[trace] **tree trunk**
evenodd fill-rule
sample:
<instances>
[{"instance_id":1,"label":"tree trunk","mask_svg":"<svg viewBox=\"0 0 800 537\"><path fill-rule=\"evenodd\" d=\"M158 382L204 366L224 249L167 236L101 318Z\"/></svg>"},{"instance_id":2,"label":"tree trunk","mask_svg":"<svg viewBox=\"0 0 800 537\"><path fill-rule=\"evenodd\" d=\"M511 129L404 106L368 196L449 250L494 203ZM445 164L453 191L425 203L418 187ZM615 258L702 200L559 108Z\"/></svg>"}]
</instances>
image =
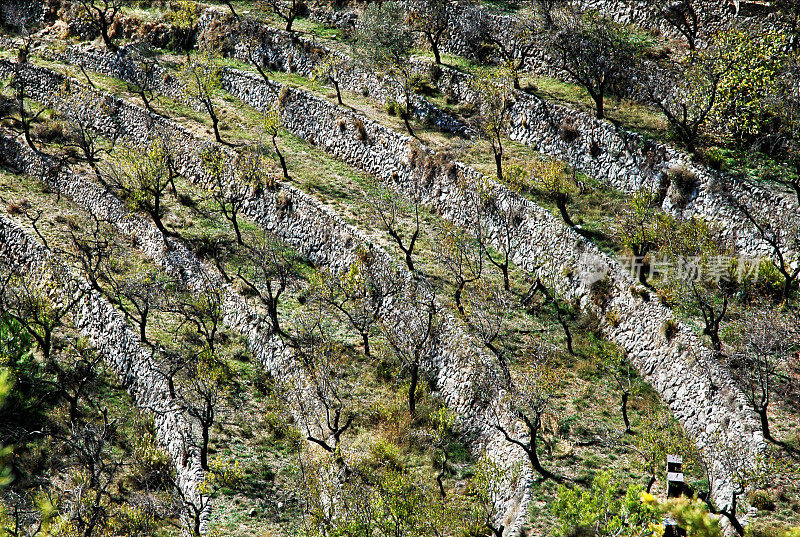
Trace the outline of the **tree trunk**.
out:
<instances>
[{"instance_id":1,"label":"tree trunk","mask_svg":"<svg viewBox=\"0 0 800 537\"><path fill-rule=\"evenodd\" d=\"M567 349L571 356L575 356L576 352L575 354L573 347L573 341L570 330L569 326L564 318L562 313L558 305L554 301L554 306L556 310L557 316L558 321L565 333Z\"/></svg>"},{"instance_id":2,"label":"tree trunk","mask_svg":"<svg viewBox=\"0 0 800 537\"><path fill-rule=\"evenodd\" d=\"M419 378L419 363L414 363L411 367L411 378L408 396L409 410L411 416L414 417L416 414L416 391Z\"/></svg>"},{"instance_id":3,"label":"tree trunk","mask_svg":"<svg viewBox=\"0 0 800 537\"><path fill-rule=\"evenodd\" d=\"M371 354L369 342L369 336L367 332L362 332L361 335L364 348L365 355L369 357Z\"/></svg>"},{"instance_id":4,"label":"tree trunk","mask_svg":"<svg viewBox=\"0 0 800 537\"><path fill-rule=\"evenodd\" d=\"M436 479L442 499L446 498L446 493L443 484L443 478L446 470L446 466L448 458L446 447L442 448L443 454L443 460L441 466L440 471L436 478Z\"/></svg>"},{"instance_id":5,"label":"tree trunk","mask_svg":"<svg viewBox=\"0 0 800 537\"><path fill-rule=\"evenodd\" d=\"M212 107L208 107L209 109L209 114L212 121L213 130L214 132L215 138L218 143L224 143L219 131L218 125L219 121L217 115L213 111Z\"/></svg>"},{"instance_id":6,"label":"tree trunk","mask_svg":"<svg viewBox=\"0 0 800 537\"><path fill-rule=\"evenodd\" d=\"M401 245L401 249L403 249L405 256L405 261L409 269L413 274L415 271L415 269L412 256L412 250L410 249L404 249Z\"/></svg>"},{"instance_id":7,"label":"tree trunk","mask_svg":"<svg viewBox=\"0 0 800 537\"><path fill-rule=\"evenodd\" d=\"M434 55L436 65L441 65L441 61L440 52L438 45L435 40L431 39L429 39L431 46L432 51Z\"/></svg>"},{"instance_id":8,"label":"tree trunk","mask_svg":"<svg viewBox=\"0 0 800 537\"><path fill-rule=\"evenodd\" d=\"M342 98L339 84L337 80L332 79L332 83L336 92L338 104L343 106L343 102Z\"/></svg>"},{"instance_id":9,"label":"tree trunk","mask_svg":"<svg viewBox=\"0 0 800 537\"><path fill-rule=\"evenodd\" d=\"M416 136L412 129L412 128L409 122L409 117L411 113L410 107L406 106L408 107L403 115L403 120L406 128L408 132L412 137L416 138Z\"/></svg>"},{"instance_id":10,"label":"tree trunk","mask_svg":"<svg viewBox=\"0 0 800 537\"><path fill-rule=\"evenodd\" d=\"M631 427L628 415L627 404L628 406L629 392L623 392L622 397L621 406L621 410L625 427L624 434L630 433Z\"/></svg>"},{"instance_id":11,"label":"tree trunk","mask_svg":"<svg viewBox=\"0 0 800 537\"><path fill-rule=\"evenodd\" d=\"M462 317L466 317L464 309L461 300L462 295L464 287L467 283L462 281L457 287L454 294L454 299L456 303L457 308Z\"/></svg>"},{"instance_id":12,"label":"tree trunk","mask_svg":"<svg viewBox=\"0 0 800 537\"><path fill-rule=\"evenodd\" d=\"M592 97L595 103L596 109L596 119L605 119L604 108L604 98L603 94L594 94Z\"/></svg>"},{"instance_id":13,"label":"tree trunk","mask_svg":"<svg viewBox=\"0 0 800 537\"><path fill-rule=\"evenodd\" d=\"M200 449L201 467L203 470L208 471L209 470L208 461L208 449L210 438L209 432L210 428L210 425L202 424L202 441Z\"/></svg>"},{"instance_id":14,"label":"tree trunk","mask_svg":"<svg viewBox=\"0 0 800 537\"><path fill-rule=\"evenodd\" d=\"M287 167L285 159L278 147L276 140L276 136L273 136L272 139L273 145L279 160L282 170L284 179L289 180L290 178Z\"/></svg>"},{"instance_id":15,"label":"tree trunk","mask_svg":"<svg viewBox=\"0 0 800 537\"><path fill-rule=\"evenodd\" d=\"M566 200L557 200L556 204L559 210L561 217L570 228L574 228L575 226L574 222L572 221L567 209L566 204Z\"/></svg>"},{"instance_id":16,"label":"tree trunk","mask_svg":"<svg viewBox=\"0 0 800 537\"><path fill-rule=\"evenodd\" d=\"M231 222L235 232L237 244L244 245L244 244L239 226L237 217L235 212L232 212L231 217Z\"/></svg>"},{"instance_id":17,"label":"tree trunk","mask_svg":"<svg viewBox=\"0 0 800 537\"><path fill-rule=\"evenodd\" d=\"M762 405L757 411L759 416L764 438L771 442L778 444L778 443L771 433L769 422L767 414L767 409L768 405Z\"/></svg>"},{"instance_id":18,"label":"tree trunk","mask_svg":"<svg viewBox=\"0 0 800 537\"><path fill-rule=\"evenodd\" d=\"M538 430L536 431L530 431L531 438L529 450L526 450L533 468L545 479L552 479L557 481L561 481L556 475L543 468L538 457L537 447L538 439Z\"/></svg>"},{"instance_id":19,"label":"tree trunk","mask_svg":"<svg viewBox=\"0 0 800 537\"><path fill-rule=\"evenodd\" d=\"M497 178L502 181L503 177L502 156L502 149L494 151L494 158L495 158Z\"/></svg>"}]
</instances>

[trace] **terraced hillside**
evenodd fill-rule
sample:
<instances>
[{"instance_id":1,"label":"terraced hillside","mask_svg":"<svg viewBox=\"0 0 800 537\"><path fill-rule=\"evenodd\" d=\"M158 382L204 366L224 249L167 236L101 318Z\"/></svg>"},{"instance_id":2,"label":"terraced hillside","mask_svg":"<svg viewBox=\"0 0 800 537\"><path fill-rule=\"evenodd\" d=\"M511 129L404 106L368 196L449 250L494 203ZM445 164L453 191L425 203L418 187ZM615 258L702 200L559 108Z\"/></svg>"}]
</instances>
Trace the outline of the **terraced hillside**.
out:
<instances>
[{"instance_id":1,"label":"terraced hillside","mask_svg":"<svg viewBox=\"0 0 800 537\"><path fill-rule=\"evenodd\" d=\"M578 535L644 535L672 520L694 535L794 535L800 522L800 313L800 220L793 115L799 101L791 5L752 17L717 16L712 5L685 3L683 18L699 13L703 31L686 36L671 13L649 6L646 29L619 22L631 6L538 1L530 5L468 5L429 0L329 6L280 1L228 2L85 0L70 2L9 0L0 5L0 107L1 248L0 394L8 392L0 412L0 535ZM681 499L668 499L667 455L683 457Z\"/></svg>"}]
</instances>

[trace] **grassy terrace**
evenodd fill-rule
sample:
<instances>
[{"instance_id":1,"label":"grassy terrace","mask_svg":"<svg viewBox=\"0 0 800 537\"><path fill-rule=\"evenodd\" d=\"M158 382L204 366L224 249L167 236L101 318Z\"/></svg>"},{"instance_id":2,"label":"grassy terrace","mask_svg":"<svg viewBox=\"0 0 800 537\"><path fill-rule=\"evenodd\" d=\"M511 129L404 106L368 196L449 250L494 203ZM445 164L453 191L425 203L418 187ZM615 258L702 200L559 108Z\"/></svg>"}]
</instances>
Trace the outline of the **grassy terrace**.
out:
<instances>
[{"instance_id":1,"label":"grassy terrace","mask_svg":"<svg viewBox=\"0 0 800 537\"><path fill-rule=\"evenodd\" d=\"M618 436L623 427L619 407L620 391L615 381L601 366L601 347L607 344L596 333L594 319L572 314L569 321L575 341L576 356L566 353L563 332L551 307L539 301L528 311L519 306L507 311L502 336L517 356L511 364L514 372L526 369L525 350L539 345L551 349L561 378L558 401L546 423L542 456L544 466L585 486L597 471L611 468L622 481L646 483L641 457L628 447L641 436ZM224 349L232 375L233 398L212 434L212 455L215 460L241 462L244 478L237 487L220 491L215 508L215 526L228 535L295 535L298 518L297 501L304 494L296 485L302 442L286 415L267 378L245 350L241 339L226 332ZM418 419L411 420L404 405L404 384L388 356L365 357L355 334L334 313L325 312L342 350L348 404L357 405L356 427L345 436L348 449L366 454L377 464L399 464L432 484L437 468L435 449L421 439L439 403L425 390ZM285 131L277 140L287 160L292 183L315 197L401 261L401 251L380 228L370 202L371 179ZM235 243L233 231L209 196L186 181L178 180L178 195L168 197L167 228L204 256L210 243L222 244L228 254L222 262L227 274L251 268ZM3 204L10 208L26 201L43 215L39 228L52 245L66 249L67 230L87 227L88 219L80 210L28 178L3 171L0 186ZM609 254L624 252L606 230L625 198L599 185L593 178L581 177L584 188L569 208L574 220ZM423 210L421 235L415 254L419 270L437 287L439 299L453 312L453 282L437 257L439 216ZM491 176L495 170L491 152L485 142L457 137L414 122L419 139L437 151L447 153ZM231 143L256 141L261 114L224 93L218 96L222 136ZM298 331L311 308L306 300L313 267L301 264L282 303L281 315L289 333ZM635 432L643 431L657 422L676 432L679 428L652 389L643 385L629 405ZM788 480L773 493L774 507L757 511L756 526L800 522L799 482ZM665 136L665 127L652 110L625 102L607 106L608 115L625 126L658 138ZM475 462L457 436L451 433L447 449L451 456L445 482L449 494L464 490L473 475ZM797 445L800 437L795 393L780 394L771 415L775 435ZM555 520L548 508L556 492L554 483L535 482L530 517L534 535L550 535ZM208 116L162 96L154 107L203 138L213 138ZM522 81L545 98L584 108L590 101L574 86L549 79L531 78ZM362 95L344 92L345 105L399 132L404 130L403 121ZM112 231L123 259L122 277L130 277L153 266L141 253ZM272 78L335 102L333 90L296 74L271 73ZM151 327L151 339L165 345L174 344L176 319L171 313L158 312ZM130 101L138 101L121 81L90 72L94 84ZM302 19L295 26L343 48L341 33ZM113 405L117 416L132 413L126 395L99 390L92 396ZM532 148L505 140L509 163L542 158ZM499 273L487 262L481 287L500 288ZM41 445L35 442L20 456L23 464L35 467ZM731 318L746 317L756 306L738 302L731 307ZM82 80L84 75L73 67L37 61ZM468 71L482 68L460 59L444 57L446 62ZM157 531L164 535L178 534L167 515ZM516 293L525 291L524 275L515 270L512 276ZM42 128L56 126L60 118L50 111L42 117ZM162 64L177 68L183 57L165 53ZM699 467L689 462L689 481L703 481ZM462 112L434 94L431 100L451 112ZM411 231L412 218L407 213L400 217L404 233ZM259 232L252 223L242 221L246 238ZM558 209L532 194L527 195L556 214ZM136 9L135 15L159 17L158 12ZM248 65L226 60L229 66L250 71ZM48 409L48 419L58 420L57 409ZM234 2L237 11L244 11L248 3ZM699 328L698 317L685 318ZM376 335L378 348L383 336Z\"/></svg>"},{"instance_id":2,"label":"grassy terrace","mask_svg":"<svg viewBox=\"0 0 800 537\"><path fill-rule=\"evenodd\" d=\"M563 376L559 402L548 425L546 465L585 484L596 470L611 468L624 480L643 481L639 456L620 444L600 448L591 445L595 437L623 428L617 406L620 394L614 380L602 372L596 353L601 341L593 334L591 319L577 318L572 321L577 357L569 356L563 349L563 335L550 308L540 304L531 314L517 308L509 320L506 336L518 350L536 344L554 348ZM264 380L236 337L230 338L231 367L235 367L242 384L234 389L239 399L234 407L247 409L224 418L213 434L214 457L242 461L246 481L241 490L223 491L216 513L222 529L236 535L248 535L266 524L280 534L290 534L292 510L273 511L263 509L271 498L292 498L291 478L296 471L296 445L269 393L258 395ZM370 446L383 440L397 446L402 464L431 473L431 448L419 445L403 410L403 400L394 378L380 378L373 363L360 352L351 333L340 336L352 367L350 379L354 399L371 393L352 438L352 446ZM399 256L398 252L375 227L365 192L369 184L368 179L293 136L284 133L279 142L285 151L293 183L316 196L369 236ZM166 228L196 247L209 239L223 239L232 246L232 231L206 196L185 182L178 182L179 199L170 200ZM435 256L434 229L441 224L435 215L424 213L424 229L417 257L422 271L441 288L440 297L449 305L452 286ZM259 114L223 95L223 135L231 141L252 140ZM634 428L644 419L667 420L667 410L652 391L645 387L630 405ZM157 107L200 135L210 136L208 118L180 104L161 97ZM545 532L552 522L547 506L554 493L553 483L536 484L531 517L536 533ZM470 476L470 459L461 454L448 474L448 486L458 488ZM289 328L295 328L292 319L304 309L296 301L306 279L300 277L284 305ZM399 129L400 121L350 94L347 102ZM125 98L134 99L119 81L92 73L92 82ZM171 318L160 314L153 327L154 338L164 338L169 343ZM27 198L31 187L11 182L3 188L9 199ZM488 171L490 164L478 149L464 147L463 154ZM421 137L436 147L447 147L448 137L440 133L423 132ZM35 201L49 216L53 193ZM64 237L64 230L54 219L52 238ZM487 269L489 285L499 285L496 272ZM236 273L237 258L233 255L225 271ZM147 262L132 250L130 256L141 267ZM453 453L464 453L454 438ZM525 360L513 363L514 368L525 368ZM691 469L695 480L700 478L697 467ZM426 399L425 406L436 407L433 399ZM316 89L328 98L327 89Z\"/></svg>"}]
</instances>

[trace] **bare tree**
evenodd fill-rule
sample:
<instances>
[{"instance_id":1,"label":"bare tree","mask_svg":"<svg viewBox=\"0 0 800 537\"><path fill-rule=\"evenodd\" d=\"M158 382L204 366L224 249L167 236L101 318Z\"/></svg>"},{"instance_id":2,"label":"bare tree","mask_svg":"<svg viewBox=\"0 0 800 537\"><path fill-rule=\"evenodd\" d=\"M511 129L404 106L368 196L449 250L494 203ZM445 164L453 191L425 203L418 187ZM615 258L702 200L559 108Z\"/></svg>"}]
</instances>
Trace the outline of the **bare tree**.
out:
<instances>
[{"instance_id":1,"label":"bare tree","mask_svg":"<svg viewBox=\"0 0 800 537\"><path fill-rule=\"evenodd\" d=\"M220 147L213 146L205 150L200 156L204 169L211 178L210 191L211 197L217 204L221 213L232 224L238 245L244 245L243 239L239 224L239 215L249 200L249 193L260 191L266 186L274 186L274 181L270 174L270 167L261 147L248 145L241 150L233 161Z\"/></svg>"},{"instance_id":2,"label":"bare tree","mask_svg":"<svg viewBox=\"0 0 800 537\"><path fill-rule=\"evenodd\" d=\"M694 0L679 0L668 5L662 9L661 15L666 22L686 38L690 50L696 50L699 33L701 28L700 19L694 5ZM664 6L660 2L658 6Z\"/></svg>"},{"instance_id":3,"label":"bare tree","mask_svg":"<svg viewBox=\"0 0 800 537\"><path fill-rule=\"evenodd\" d=\"M24 276L20 276L8 273L2 287L5 291L0 297L5 314L19 323L36 342L45 363L50 363L52 358L54 336L57 330L65 325L67 317L73 309L83 298L83 292L79 292L68 299L63 299L54 294L52 286L48 285L48 279L40 275L33 274Z\"/></svg>"},{"instance_id":4,"label":"bare tree","mask_svg":"<svg viewBox=\"0 0 800 537\"><path fill-rule=\"evenodd\" d=\"M402 118L409 134L415 136L409 120L413 114L414 96L417 80L410 60L413 43L412 32L405 23L406 9L397 2L389 1L381 4L369 3L359 18L354 33L354 56L384 76L403 100Z\"/></svg>"},{"instance_id":5,"label":"bare tree","mask_svg":"<svg viewBox=\"0 0 800 537\"><path fill-rule=\"evenodd\" d=\"M406 265L410 271L415 272L415 267L413 257L415 247L421 231L420 210L420 202L416 193L409 201L403 200L400 195L374 182L367 191L367 200L373 213L377 218L380 224L387 232L398 246L403 254ZM408 217L412 218L411 229L404 231L405 226L403 220Z\"/></svg>"},{"instance_id":6,"label":"bare tree","mask_svg":"<svg viewBox=\"0 0 800 537\"><path fill-rule=\"evenodd\" d=\"M71 452L72 472L66 484L65 491L67 528L84 537L99 535L107 529L110 521L114 516L114 487L116 479L122 468L122 461L112 454L116 432L116 420L108 419L108 412L104 408L101 412L101 422L73 427L67 442Z\"/></svg>"},{"instance_id":7,"label":"bare tree","mask_svg":"<svg viewBox=\"0 0 800 537\"><path fill-rule=\"evenodd\" d=\"M659 64L646 64L641 67L639 81L648 101L659 109L664 115L678 139L684 144L689 152L694 152L698 141L709 118L717 103L719 86L722 79L731 66L730 62L726 62L724 57L712 48L692 53L677 61L670 60Z\"/></svg>"},{"instance_id":8,"label":"bare tree","mask_svg":"<svg viewBox=\"0 0 800 537\"><path fill-rule=\"evenodd\" d=\"M602 369L613 378L620 390L621 394L621 411L625 428L622 434L627 434L631 433L631 425L628 413L628 404L631 396L636 395L641 389L642 385L641 381L633 367L627 359L623 350L610 343L606 343L601 346L600 356Z\"/></svg>"},{"instance_id":9,"label":"bare tree","mask_svg":"<svg viewBox=\"0 0 800 537\"><path fill-rule=\"evenodd\" d=\"M410 6L407 17L408 23L413 30L425 37L433 52L436 64L441 64L440 47L443 40L447 38L451 26L453 22L453 8L448 0L415 0Z\"/></svg>"},{"instance_id":10,"label":"bare tree","mask_svg":"<svg viewBox=\"0 0 800 537\"><path fill-rule=\"evenodd\" d=\"M174 180L178 175L173 160L172 151L165 140L155 139L146 146L118 146L115 152L115 159L107 166L105 175L109 178L109 183L131 211L144 211L149 215L160 232L166 236L169 234L162 221L166 211L164 199L170 186L174 187Z\"/></svg>"},{"instance_id":11,"label":"bare tree","mask_svg":"<svg viewBox=\"0 0 800 537\"><path fill-rule=\"evenodd\" d=\"M501 68L494 74L484 74L470 78L470 87L476 94L478 112L472 120L473 125L483 138L489 142L494 156L496 168L496 177L501 180L504 176L503 171L503 139L510 125L510 111L513 95L511 84L512 77L509 71Z\"/></svg>"},{"instance_id":12,"label":"bare tree","mask_svg":"<svg viewBox=\"0 0 800 537\"><path fill-rule=\"evenodd\" d=\"M314 70L314 78L323 82L323 83L332 85L336 92L337 100L339 105L344 105L341 94L340 83L344 76L347 76L346 70L347 62L342 55L335 52L329 52Z\"/></svg>"},{"instance_id":13,"label":"bare tree","mask_svg":"<svg viewBox=\"0 0 800 537\"><path fill-rule=\"evenodd\" d=\"M112 33L116 20L117 16L124 4L124 0L78 0L79 12L80 18L91 28L99 33L107 49L111 51L116 51L117 47L113 42Z\"/></svg>"},{"instance_id":14,"label":"bare tree","mask_svg":"<svg viewBox=\"0 0 800 537\"><path fill-rule=\"evenodd\" d=\"M437 232L437 258L452 280L455 287L454 298L458 311L462 316L466 316L462 301L462 296L467 285L477 282L481 278L483 269L483 251L478 241L457 227L445 221Z\"/></svg>"},{"instance_id":15,"label":"bare tree","mask_svg":"<svg viewBox=\"0 0 800 537\"><path fill-rule=\"evenodd\" d=\"M521 13L511 17L506 17L498 20L502 23L502 28L494 28L485 32L485 38L496 51L505 66L509 68L512 76L514 89L520 89L519 74L524 68L525 63L540 44L540 35L535 18L532 14Z\"/></svg>"},{"instance_id":16,"label":"bare tree","mask_svg":"<svg viewBox=\"0 0 800 537\"><path fill-rule=\"evenodd\" d=\"M372 251L365 248L359 248L358 259L350 265L349 269L339 274L323 275L322 280L315 286L317 297L336 311L344 316L361 338L366 356L371 356L370 337L378 325L384 302L398 292L397 284L399 276L392 274L393 267L385 268L380 260L376 260Z\"/></svg>"},{"instance_id":17,"label":"bare tree","mask_svg":"<svg viewBox=\"0 0 800 537\"><path fill-rule=\"evenodd\" d=\"M414 313L400 320L394 321L386 317L382 318L383 332L400 363L401 370L409 376L408 402L410 416L416 416L416 393L426 350L434 345L439 324L439 309L434 288L419 280L412 280L407 283L407 287L398 299L403 304L397 309Z\"/></svg>"},{"instance_id":18,"label":"bare tree","mask_svg":"<svg viewBox=\"0 0 800 537\"><path fill-rule=\"evenodd\" d=\"M512 297L500 290L481 286L474 286L464 296L465 310L468 323L486 346L497 358L507 383L511 380L508 364L509 353L504 336L508 333L510 327L509 311L513 308Z\"/></svg>"},{"instance_id":19,"label":"bare tree","mask_svg":"<svg viewBox=\"0 0 800 537\"><path fill-rule=\"evenodd\" d=\"M296 254L283 243L267 231L259 230L249 239L244 254L250 261L251 271L241 266L237 273L237 277L249 290L255 294L266 309L272 324L271 328L272 332L286 336L288 335L282 330L279 318L279 306L281 298L297 268L298 262Z\"/></svg>"},{"instance_id":20,"label":"bare tree","mask_svg":"<svg viewBox=\"0 0 800 537\"><path fill-rule=\"evenodd\" d=\"M587 91L595 103L597 119L605 118L604 98L611 88L625 76L625 72L639 57L640 51L636 41L624 27L593 12L582 13L566 10L552 32L552 37L549 42L557 65L566 72L572 80Z\"/></svg>"},{"instance_id":21,"label":"bare tree","mask_svg":"<svg viewBox=\"0 0 800 537\"><path fill-rule=\"evenodd\" d=\"M765 310L750 313L735 324L737 339L734 350L726 362L742 391L747 402L759 416L764 437L772 442L783 445L772 436L768 416L768 409L784 367L790 355L800 350L800 339L797 327L793 327L777 311Z\"/></svg>"},{"instance_id":22,"label":"bare tree","mask_svg":"<svg viewBox=\"0 0 800 537\"><path fill-rule=\"evenodd\" d=\"M14 71L5 84L13 93L12 100L14 104L12 107L12 114L3 116L0 121L9 121L12 129L19 134L23 135L28 146L34 151L39 152L33 140L32 131L32 125L47 108L42 107L35 113L29 111L27 87L30 82L24 70L26 67L24 63L18 63L14 65Z\"/></svg>"},{"instance_id":23,"label":"bare tree","mask_svg":"<svg viewBox=\"0 0 800 537\"><path fill-rule=\"evenodd\" d=\"M300 417L300 424L307 439L335 455L340 468L346 465L339 449L342 436L352 425L355 415L351 408L352 404L345 399L347 379L342 347L332 337L326 313L318 302L312 305L299 320L298 330L293 339L299 367L303 374L288 374L279 385L280 395L291 409Z\"/></svg>"},{"instance_id":24,"label":"bare tree","mask_svg":"<svg viewBox=\"0 0 800 537\"><path fill-rule=\"evenodd\" d=\"M788 212L771 213L769 217L758 216L752 202L741 200L729 195L728 198L732 205L738 209L753 226L762 240L772 249L772 264L783 277L783 298L789 298L796 287L800 276L800 263L793 262L793 256L800 252L800 221Z\"/></svg>"},{"instance_id":25,"label":"bare tree","mask_svg":"<svg viewBox=\"0 0 800 537\"><path fill-rule=\"evenodd\" d=\"M512 375L512 380L506 387L501 400L514 417L524 424L524 433L519 432L515 423L509 423L495 411L493 426L501 432L507 441L522 448L527 455L532 467L545 479L552 479L560 483L563 479L543 467L539 459L538 450L539 439L544 425L543 419L548 412L552 412L554 403L558 396L558 385L557 374L552 365L547 363L543 356L536 356L531 360L526 360L527 366L526 370Z\"/></svg>"},{"instance_id":26,"label":"bare tree","mask_svg":"<svg viewBox=\"0 0 800 537\"><path fill-rule=\"evenodd\" d=\"M220 56L214 52L206 50L196 54L193 60L187 59L180 72L179 76L183 84L182 90L186 99L201 105L211 120L215 138L218 143L227 143L222 138L219 131L219 120L215 100L221 88L222 70L218 63Z\"/></svg>"},{"instance_id":27,"label":"bare tree","mask_svg":"<svg viewBox=\"0 0 800 537\"><path fill-rule=\"evenodd\" d=\"M207 282L202 291L179 296L175 304L171 304L168 309L178 314L180 323L175 327L176 338L180 343L179 355L186 363L185 371L186 377L184 381L176 384L179 399L182 400L188 414L196 419L201 428L200 462L203 470L209 470L208 457L211 428L218 419L218 415L230 398L231 373L225 362L221 349L224 291L212 282Z\"/></svg>"},{"instance_id":28,"label":"bare tree","mask_svg":"<svg viewBox=\"0 0 800 537\"><path fill-rule=\"evenodd\" d=\"M291 32L293 23L297 17L306 13L307 7L303 0L256 0L254 4L255 11L265 14L272 14L285 22L285 30Z\"/></svg>"}]
</instances>

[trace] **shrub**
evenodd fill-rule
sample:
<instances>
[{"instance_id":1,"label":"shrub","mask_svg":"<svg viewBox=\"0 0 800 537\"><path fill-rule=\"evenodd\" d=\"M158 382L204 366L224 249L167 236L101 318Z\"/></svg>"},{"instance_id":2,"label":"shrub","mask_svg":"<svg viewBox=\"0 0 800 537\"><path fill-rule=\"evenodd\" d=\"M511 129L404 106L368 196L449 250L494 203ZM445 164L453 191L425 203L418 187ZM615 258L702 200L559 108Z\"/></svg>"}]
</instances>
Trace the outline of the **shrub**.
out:
<instances>
[{"instance_id":1,"label":"shrub","mask_svg":"<svg viewBox=\"0 0 800 537\"><path fill-rule=\"evenodd\" d=\"M598 142L594 139L592 139L590 143L589 150L590 156L593 158L597 158L602 152L602 150Z\"/></svg>"},{"instance_id":2,"label":"shrub","mask_svg":"<svg viewBox=\"0 0 800 537\"><path fill-rule=\"evenodd\" d=\"M277 102L280 106L284 106L288 100L290 91L288 87L289 86L283 86L280 91Z\"/></svg>"},{"instance_id":3,"label":"shrub","mask_svg":"<svg viewBox=\"0 0 800 537\"><path fill-rule=\"evenodd\" d=\"M621 321L621 317L615 308L610 309L605 315L606 319L612 327L618 327Z\"/></svg>"},{"instance_id":4,"label":"shrub","mask_svg":"<svg viewBox=\"0 0 800 537\"><path fill-rule=\"evenodd\" d=\"M667 341L671 341L677 334L678 330L678 326L675 320L671 319L667 319L662 326L662 334L666 339Z\"/></svg>"},{"instance_id":5,"label":"shrub","mask_svg":"<svg viewBox=\"0 0 800 537\"><path fill-rule=\"evenodd\" d=\"M345 118L340 116L337 120L337 125L343 134L346 130L346 120Z\"/></svg>"},{"instance_id":6,"label":"shrub","mask_svg":"<svg viewBox=\"0 0 800 537\"><path fill-rule=\"evenodd\" d=\"M359 141L366 142L368 139L368 135L364 125L362 121L358 118L353 118L353 125L356 132L356 136Z\"/></svg>"},{"instance_id":7,"label":"shrub","mask_svg":"<svg viewBox=\"0 0 800 537\"><path fill-rule=\"evenodd\" d=\"M396 116L398 113L398 108L399 106L397 102L393 100L389 100L386 104L386 112L391 116Z\"/></svg>"},{"instance_id":8,"label":"shrub","mask_svg":"<svg viewBox=\"0 0 800 537\"><path fill-rule=\"evenodd\" d=\"M291 198L289 194L286 190L281 190L276 197L276 208L281 217L288 210L291 208Z\"/></svg>"},{"instance_id":9,"label":"shrub","mask_svg":"<svg viewBox=\"0 0 800 537\"><path fill-rule=\"evenodd\" d=\"M13 216L22 214L26 209L30 207L30 203L26 198L16 203L10 203L7 208L8 213Z\"/></svg>"},{"instance_id":10,"label":"shrub","mask_svg":"<svg viewBox=\"0 0 800 537\"><path fill-rule=\"evenodd\" d=\"M403 465L401 459L401 451L397 445L383 438L379 438L369 446L369 457L364 462L369 466L375 468L386 468L398 471L403 470Z\"/></svg>"},{"instance_id":11,"label":"shrub","mask_svg":"<svg viewBox=\"0 0 800 537\"><path fill-rule=\"evenodd\" d=\"M613 285L608 276L594 282L590 287L591 297L593 303L602 310L606 308L613 295Z\"/></svg>"},{"instance_id":12,"label":"shrub","mask_svg":"<svg viewBox=\"0 0 800 537\"><path fill-rule=\"evenodd\" d=\"M564 142L571 143L578 139L580 135L578 129L575 125L573 119L569 118L564 120L560 126L559 131L559 135Z\"/></svg>"},{"instance_id":13,"label":"shrub","mask_svg":"<svg viewBox=\"0 0 800 537\"><path fill-rule=\"evenodd\" d=\"M691 171L681 165L675 165L667 170L667 174L673 187L670 191L670 201L676 206L685 207L690 200L693 192L698 186L698 180L696 175Z\"/></svg>"},{"instance_id":14,"label":"shrub","mask_svg":"<svg viewBox=\"0 0 800 537\"><path fill-rule=\"evenodd\" d=\"M754 490L750 492L749 497L750 504L757 509L765 511L773 511L776 506L773 496L768 490Z\"/></svg>"}]
</instances>

